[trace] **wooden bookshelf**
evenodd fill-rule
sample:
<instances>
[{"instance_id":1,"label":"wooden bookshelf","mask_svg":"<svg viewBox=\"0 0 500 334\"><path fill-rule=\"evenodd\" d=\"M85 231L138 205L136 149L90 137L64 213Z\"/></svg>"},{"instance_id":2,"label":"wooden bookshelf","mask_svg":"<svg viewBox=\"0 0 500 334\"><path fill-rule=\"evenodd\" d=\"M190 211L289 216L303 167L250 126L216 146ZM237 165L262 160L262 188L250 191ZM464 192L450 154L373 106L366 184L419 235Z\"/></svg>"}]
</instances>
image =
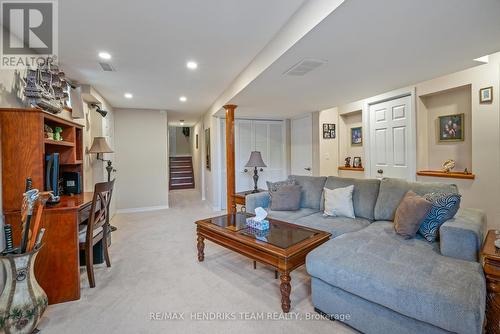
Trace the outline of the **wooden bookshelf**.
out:
<instances>
[{"instance_id":1,"label":"wooden bookshelf","mask_svg":"<svg viewBox=\"0 0 500 334\"><path fill-rule=\"evenodd\" d=\"M51 139L45 138L44 141L45 144L48 145L53 145L64 146L73 147L76 145L74 144L76 143L67 141L61 140L63 141L58 141Z\"/></svg>"},{"instance_id":2,"label":"wooden bookshelf","mask_svg":"<svg viewBox=\"0 0 500 334\"><path fill-rule=\"evenodd\" d=\"M417 174L418 176L439 177L446 178L467 179L475 179L475 174L471 173L466 174L463 172L445 172L437 170L421 170L423 171L418 171Z\"/></svg>"},{"instance_id":3,"label":"wooden bookshelf","mask_svg":"<svg viewBox=\"0 0 500 334\"><path fill-rule=\"evenodd\" d=\"M362 167L350 167L340 166L339 165L338 170L351 171L364 172L364 168Z\"/></svg>"}]
</instances>

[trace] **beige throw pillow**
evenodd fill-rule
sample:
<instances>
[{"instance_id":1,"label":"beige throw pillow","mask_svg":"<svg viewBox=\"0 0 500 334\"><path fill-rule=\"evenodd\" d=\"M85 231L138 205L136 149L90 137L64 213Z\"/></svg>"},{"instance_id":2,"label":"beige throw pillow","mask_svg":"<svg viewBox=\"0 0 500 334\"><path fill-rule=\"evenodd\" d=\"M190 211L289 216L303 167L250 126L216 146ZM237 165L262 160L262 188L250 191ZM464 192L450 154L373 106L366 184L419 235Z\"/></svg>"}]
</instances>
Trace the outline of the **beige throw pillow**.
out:
<instances>
[{"instance_id":1,"label":"beige throw pillow","mask_svg":"<svg viewBox=\"0 0 500 334\"><path fill-rule=\"evenodd\" d=\"M332 189L324 188L325 206L324 215L329 216L335 216L352 218L354 219L355 217L352 198L354 187L353 185L344 188L340 188Z\"/></svg>"},{"instance_id":2,"label":"beige throw pillow","mask_svg":"<svg viewBox=\"0 0 500 334\"><path fill-rule=\"evenodd\" d=\"M426 217L432 206L432 203L412 191L408 191L401 201L395 213L394 226L396 233L405 237L406 238L414 238L421 224Z\"/></svg>"}]
</instances>

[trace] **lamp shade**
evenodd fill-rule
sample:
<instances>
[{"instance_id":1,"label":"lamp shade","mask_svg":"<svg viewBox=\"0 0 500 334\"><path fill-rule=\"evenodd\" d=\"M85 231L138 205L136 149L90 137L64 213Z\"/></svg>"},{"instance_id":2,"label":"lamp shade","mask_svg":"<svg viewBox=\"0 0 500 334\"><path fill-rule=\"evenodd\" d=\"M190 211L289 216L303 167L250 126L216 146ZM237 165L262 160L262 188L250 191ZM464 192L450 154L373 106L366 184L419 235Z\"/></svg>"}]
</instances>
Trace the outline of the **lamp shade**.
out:
<instances>
[{"instance_id":1,"label":"lamp shade","mask_svg":"<svg viewBox=\"0 0 500 334\"><path fill-rule=\"evenodd\" d=\"M109 146L107 142L105 137L94 137L92 145L89 151L89 153L114 153L114 152Z\"/></svg>"},{"instance_id":2,"label":"lamp shade","mask_svg":"<svg viewBox=\"0 0 500 334\"><path fill-rule=\"evenodd\" d=\"M252 151L250 156L249 160L245 166L246 167L267 167L265 163L263 161L261 154L261 152L257 151Z\"/></svg>"}]
</instances>

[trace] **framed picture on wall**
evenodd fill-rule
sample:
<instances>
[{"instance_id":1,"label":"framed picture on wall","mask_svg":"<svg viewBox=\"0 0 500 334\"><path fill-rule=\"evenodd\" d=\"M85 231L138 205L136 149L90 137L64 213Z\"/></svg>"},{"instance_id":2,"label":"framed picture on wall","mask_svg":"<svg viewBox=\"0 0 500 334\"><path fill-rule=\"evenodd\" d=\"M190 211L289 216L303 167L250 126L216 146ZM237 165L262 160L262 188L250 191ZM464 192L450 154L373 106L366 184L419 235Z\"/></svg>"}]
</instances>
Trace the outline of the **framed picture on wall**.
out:
<instances>
[{"instance_id":1,"label":"framed picture on wall","mask_svg":"<svg viewBox=\"0 0 500 334\"><path fill-rule=\"evenodd\" d=\"M489 87L488 87L480 89L479 94L480 104L491 104L493 101L493 87L491 86Z\"/></svg>"},{"instance_id":2,"label":"framed picture on wall","mask_svg":"<svg viewBox=\"0 0 500 334\"><path fill-rule=\"evenodd\" d=\"M455 114L453 115L449 115L439 116L438 118L439 128L438 126L439 131L438 136L439 142L447 142L464 141L464 114Z\"/></svg>"},{"instance_id":3,"label":"framed picture on wall","mask_svg":"<svg viewBox=\"0 0 500 334\"><path fill-rule=\"evenodd\" d=\"M355 128L351 128L351 145L354 146L361 146L363 142L362 139L362 127L353 127Z\"/></svg>"},{"instance_id":4,"label":"framed picture on wall","mask_svg":"<svg viewBox=\"0 0 500 334\"><path fill-rule=\"evenodd\" d=\"M205 130L205 153L206 157L205 158L206 164L206 168L209 170L211 170L211 164L210 139L210 128L206 129Z\"/></svg>"},{"instance_id":5,"label":"framed picture on wall","mask_svg":"<svg viewBox=\"0 0 500 334\"><path fill-rule=\"evenodd\" d=\"M335 139L336 137L336 125L332 123L323 123L323 139Z\"/></svg>"},{"instance_id":6,"label":"framed picture on wall","mask_svg":"<svg viewBox=\"0 0 500 334\"><path fill-rule=\"evenodd\" d=\"M198 134L196 134L195 139L195 148L198 149Z\"/></svg>"}]
</instances>

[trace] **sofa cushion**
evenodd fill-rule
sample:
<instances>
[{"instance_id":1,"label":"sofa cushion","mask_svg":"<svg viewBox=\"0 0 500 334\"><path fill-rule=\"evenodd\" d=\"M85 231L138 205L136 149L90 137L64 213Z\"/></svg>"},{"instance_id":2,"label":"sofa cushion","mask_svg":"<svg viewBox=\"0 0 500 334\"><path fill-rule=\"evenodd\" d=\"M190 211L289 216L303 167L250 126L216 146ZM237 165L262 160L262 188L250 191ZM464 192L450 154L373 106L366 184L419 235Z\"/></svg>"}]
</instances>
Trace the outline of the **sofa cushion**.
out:
<instances>
[{"instance_id":1,"label":"sofa cushion","mask_svg":"<svg viewBox=\"0 0 500 334\"><path fill-rule=\"evenodd\" d=\"M376 179L359 179L330 176L326 180L325 188L332 189L345 187L350 185L354 185L353 198L353 206L356 217L362 217L370 220L374 220L374 210L378 195L379 192L380 180Z\"/></svg>"},{"instance_id":2,"label":"sofa cushion","mask_svg":"<svg viewBox=\"0 0 500 334\"><path fill-rule=\"evenodd\" d=\"M306 267L310 275L364 299L379 304L406 316L425 322L452 332L463 333L481 333L485 309L485 280L480 263L463 261L439 255L438 243L429 243L422 238L406 239L396 234L392 222L375 222L360 231L345 234L326 243L309 253L306 259Z\"/></svg>"},{"instance_id":3,"label":"sofa cushion","mask_svg":"<svg viewBox=\"0 0 500 334\"><path fill-rule=\"evenodd\" d=\"M426 218L421 224L418 232L431 242L435 241L438 237L439 227L448 220L454 217L460 207L461 195L457 194L435 193L425 194L424 198L432 203L432 207Z\"/></svg>"},{"instance_id":4,"label":"sofa cushion","mask_svg":"<svg viewBox=\"0 0 500 334\"><path fill-rule=\"evenodd\" d=\"M320 203L322 198L323 190L326 181L326 177L320 177L304 176L292 175L288 177L302 187L301 200L301 208L309 208L317 210L320 210Z\"/></svg>"},{"instance_id":5,"label":"sofa cushion","mask_svg":"<svg viewBox=\"0 0 500 334\"><path fill-rule=\"evenodd\" d=\"M320 230L328 232L332 234L332 238L335 238L343 234L360 230L370 225L370 221L366 219L358 217L354 219L343 217L337 217L325 216L320 212L299 219L294 222L296 224Z\"/></svg>"},{"instance_id":6,"label":"sofa cushion","mask_svg":"<svg viewBox=\"0 0 500 334\"><path fill-rule=\"evenodd\" d=\"M270 209L278 211L295 211L300 208L301 194L301 187L298 185L283 185L275 191L271 190L270 189L269 193L271 197L270 202Z\"/></svg>"},{"instance_id":7,"label":"sofa cushion","mask_svg":"<svg viewBox=\"0 0 500 334\"><path fill-rule=\"evenodd\" d=\"M420 225L427 215L432 206L432 203L423 197L416 195L413 191L408 191L403 198L396 211L395 215L394 226L396 233L404 237L409 238L415 237Z\"/></svg>"},{"instance_id":8,"label":"sofa cushion","mask_svg":"<svg viewBox=\"0 0 500 334\"><path fill-rule=\"evenodd\" d=\"M268 189L270 192L273 191L277 191L282 187L288 185L294 185L296 184L295 180L291 179L285 179L287 180L274 182L266 181L266 182Z\"/></svg>"},{"instance_id":9,"label":"sofa cushion","mask_svg":"<svg viewBox=\"0 0 500 334\"><path fill-rule=\"evenodd\" d=\"M422 196L426 194L435 192L442 193L458 193L458 189L455 184L420 182L409 182L401 179L389 178L383 178L380 184L380 188L374 211L374 216L375 220L384 220L393 221L395 212L401 200L407 191L411 190L418 195Z\"/></svg>"},{"instance_id":10,"label":"sofa cushion","mask_svg":"<svg viewBox=\"0 0 500 334\"><path fill-rule=\"evenodd\" d=\"M354 187L355 186L351 185L350 186L343 188L332 189L324 188L325 207L324 214L329 216L340 217L347 217L353 219L355 218L352 196Z\"/></svg>"},{"instance_id":11,"label":"sofa cushion","mask_svg":"<svg viewBox=\"0 0 500 334\"><path fill-rule=\"evenodd\" d=\"M300 218L314 214L318 212L318 210L307 208L302 208L296 211L277 211L269 209L265 210L268 212L268 217L274 219L284 221L286 222L293 223Z\"/></svg>"}]
</instances>

